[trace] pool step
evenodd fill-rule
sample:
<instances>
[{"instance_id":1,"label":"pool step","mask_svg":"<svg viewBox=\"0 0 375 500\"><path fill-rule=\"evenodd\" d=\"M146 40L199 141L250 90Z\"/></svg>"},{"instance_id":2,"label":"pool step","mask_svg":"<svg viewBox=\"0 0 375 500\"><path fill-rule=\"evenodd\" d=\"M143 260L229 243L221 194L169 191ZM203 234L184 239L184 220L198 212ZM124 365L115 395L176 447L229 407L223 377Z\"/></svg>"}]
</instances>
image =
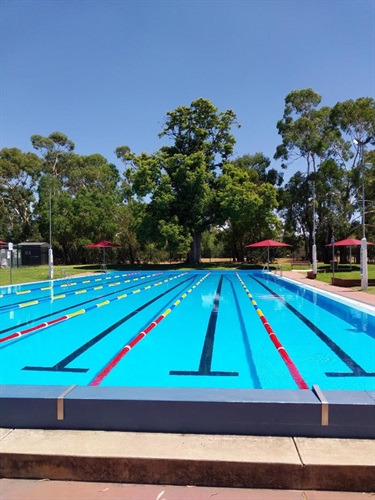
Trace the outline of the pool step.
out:
<instances>
[{"instance_id":1,"label":"pool step","mask_svg":"<svg viewBox=\"0 0 375 500\"><path fill-rule=\"evenodd\" d=\"M165 434L126 432L23 429L0 429L0 473L2 477L10 478L113 482L149 484L191 485L242 488L301 489L355 491L375 491L375 440L274 437L226 435Z\"/></svg>"}]
</instances>

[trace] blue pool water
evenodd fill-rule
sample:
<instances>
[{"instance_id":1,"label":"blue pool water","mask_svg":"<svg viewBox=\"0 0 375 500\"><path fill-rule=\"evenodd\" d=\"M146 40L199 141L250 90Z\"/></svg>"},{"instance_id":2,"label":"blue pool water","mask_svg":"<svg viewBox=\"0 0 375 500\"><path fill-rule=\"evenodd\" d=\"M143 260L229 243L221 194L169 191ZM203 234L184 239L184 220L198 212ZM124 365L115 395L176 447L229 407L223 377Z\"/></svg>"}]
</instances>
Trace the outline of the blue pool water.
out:
<instances>
[{"instance_id":1,"label":"blue pool water","mask_svg":"<svg viewBox=\"0 0 375 500\"><path fill-rule=\"evenodd\" d=\"M86 385L145 387L284 389L310 388L316 384L322 389L375 390L375 316L373 308L352 306L270 274L257 271L194 271L156 272L116 272L76 279L0 288L0 383L27 385Z\"/></svg>"}]
</instances>

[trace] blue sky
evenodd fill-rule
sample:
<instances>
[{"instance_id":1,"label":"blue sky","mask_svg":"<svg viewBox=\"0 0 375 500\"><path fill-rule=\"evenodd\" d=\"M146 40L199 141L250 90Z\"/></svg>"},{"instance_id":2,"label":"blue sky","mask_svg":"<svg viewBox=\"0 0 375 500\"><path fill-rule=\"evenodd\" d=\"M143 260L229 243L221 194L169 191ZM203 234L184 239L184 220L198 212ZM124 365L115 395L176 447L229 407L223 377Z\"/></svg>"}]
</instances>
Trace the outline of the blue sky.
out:
<instances>
[{"instance_id":1,"label":"blue sky","mask_svg":"<svg viewBox=\"0 0 375 500\"><path fill-rule=\"evenodd\" d=\"M1 0L1 39L2 53L0 63L1 147L17 147L24 151L32 151L31 134L48 135L58 129L75 142L77 154L99 153L122 169L114 154L115 147L127 145L136 153L157 151L167 140L157 138L167 112L201 97L208 99L222 111L233 109L242 128L234 131L237 142L235 149L236 156L261 152L272 158L280 139L276 127L277 121L282 118L285 98L290 91L310 87L322 95L322 105L332 106L338 101L375 96L375 0L221 0L116 0ZM273 161L271 165L277 169L280 163ZM289 170L288 177L298 165Z\"/></svg>"}]
</instances>

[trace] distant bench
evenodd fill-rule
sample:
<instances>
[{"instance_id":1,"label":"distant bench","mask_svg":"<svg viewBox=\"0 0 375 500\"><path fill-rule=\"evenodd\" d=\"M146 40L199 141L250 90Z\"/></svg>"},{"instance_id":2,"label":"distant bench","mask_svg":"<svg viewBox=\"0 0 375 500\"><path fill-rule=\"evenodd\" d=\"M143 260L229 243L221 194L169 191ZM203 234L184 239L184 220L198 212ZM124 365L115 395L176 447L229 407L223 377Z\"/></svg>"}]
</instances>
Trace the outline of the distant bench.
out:
<instances>
[{"instance_id":1,"label":"distant bench","mask_svg":"<svg viewBox=\"0 0 375 500\"><path fill-rule=\"evenodd\" d=\"M294 260L292 261L291 262L291 268L296 267L306 266L311 267L311 265L310 261L302 260Z\"/></svg>"}]
</instances>

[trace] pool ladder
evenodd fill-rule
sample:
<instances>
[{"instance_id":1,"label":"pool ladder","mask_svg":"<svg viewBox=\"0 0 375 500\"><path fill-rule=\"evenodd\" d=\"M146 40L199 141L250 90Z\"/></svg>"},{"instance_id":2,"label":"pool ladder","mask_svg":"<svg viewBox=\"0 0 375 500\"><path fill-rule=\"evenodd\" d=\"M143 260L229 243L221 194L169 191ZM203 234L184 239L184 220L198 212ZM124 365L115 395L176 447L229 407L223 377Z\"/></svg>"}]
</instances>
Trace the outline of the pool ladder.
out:
<instances>
[{"instance_id":1,"label":"pool ladder","mask_svg":"<svg viewBox=\"0 0 375 500\"><path fill-rule=\"evenodd\" d=\"M280 264L278 264L274 270L273 272L276 276L279 272L279 274L282 278L282 265ZM269 271L269 267L268 264L265 264L263 267L263 272L266 271L270 272Z\"/></svg>"},{"instance_id":2,"label":"pool ladder","mask_svg":"<svg viewBox=\"0 0 375 500\"><path fill-rule=\"evenodd\" d=\"M279 274L282 278L282 265L280 264L278 264L275 269L274 272L274 273L276 276L279 271Z\"/></svg>"},{"instance_id":3,"label":"pool ladder","mask_svg":"<svg viewBox=\"0 0 375 500\"><path fill-rule=\"evenodd\" d=\"M61 272L61 278L65 280L67 285L71 282L72 278L67 276L69 276L69 270L65 268L63 268Z\"/></svg>"}]
</instances>

